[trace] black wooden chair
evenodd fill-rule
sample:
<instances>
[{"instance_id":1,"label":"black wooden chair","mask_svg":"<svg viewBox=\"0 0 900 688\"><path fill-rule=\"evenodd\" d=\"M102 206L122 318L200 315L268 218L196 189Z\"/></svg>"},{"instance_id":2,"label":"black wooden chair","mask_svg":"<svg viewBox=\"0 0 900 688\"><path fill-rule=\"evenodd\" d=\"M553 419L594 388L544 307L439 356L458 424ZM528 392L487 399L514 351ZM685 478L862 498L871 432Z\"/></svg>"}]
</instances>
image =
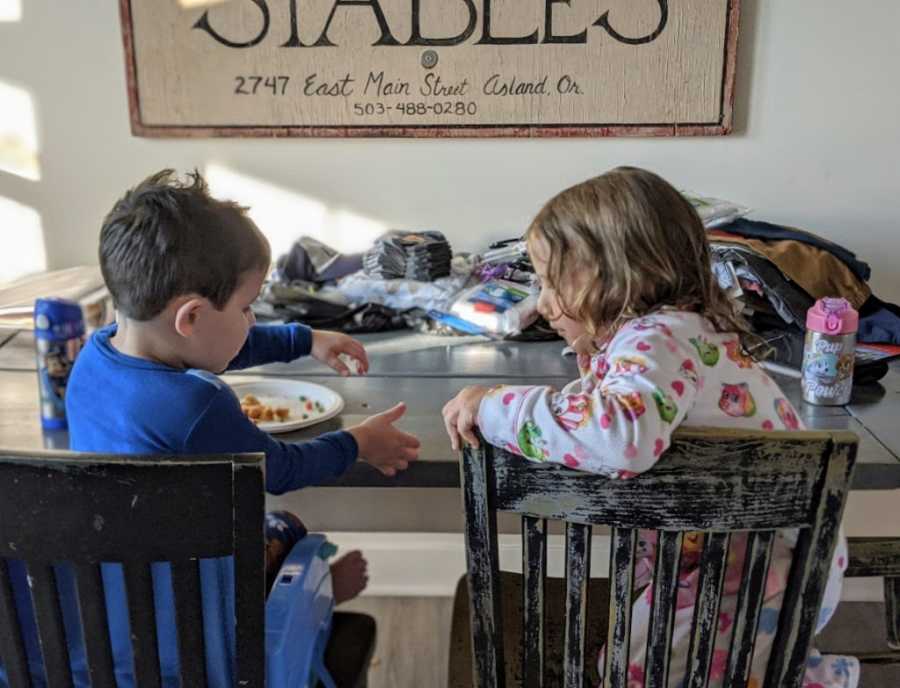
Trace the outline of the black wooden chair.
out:
<instances>
[{"instance_id":1,"label":"black wooden chair","mask_svg":"<svg viewBox=\"0 0 900 688\"><path fill-rule=\"evenodd\" d=\"M265 680L264 480L262 455L234 455L142 458L61 452L23 453L0 451L0 663L5 668L11 688L32 687L24 638L10 578L12 560L26 566L37 634L48 688L72 685L66 627L58 593L57 566L64 563L76 574L80 624L93 688L116 685L100 562L122 564L128 603L136 686L161 685L151 562L171 562L182 686L193 688L209 685L206 667L199 559L234 556L235 685L264 688ZM335 615L331 639L339 647L329 647L325 658L339 686L363 687L374 644L374 620L364 615Z\"/></svg>"},{"instance_id":2,"label":"black wooden chair","mask_svg":"<svg viewBox=\"0 0 900 688\"><path fill-rule=\"evenodd\" d=\"M764 685L768 688L799 688L828 574L856 453L857 438L849 433L769 433L685 429L677 432L672 446L651 471L629 480L613 480L551 464L535 464L482 442L480 450L465 450L461 468L465 502L468 573L456 605L451 633L449 687L556 686L579 688L589 683L586 668L586 619L591 612L600 628L588 650L594 652L606 643L604 686L626 686L637 529L658 530L658 543L644 688L669 686L669 656L680 553L685 531L705 533L698 598L693 613L692 639L685 688L707 686L731 531L749 531L746 562L723 686L744 686L748 679L764 588L776 529L800 528L788 582ZM520 599L509 599L498 574L497 511L522 513L523 572ZM546 578L547 519L566 521L566 579L561 588ZM609 581L590 580L589 562L591 525L612 527ZM545 635L548 626L559 625L563 647L552 647ZM564 619L554 620L548 598L555 595L565 610ZM521 629L517 634L504 631L510 623Z\"/></svg>"}]
</instances>

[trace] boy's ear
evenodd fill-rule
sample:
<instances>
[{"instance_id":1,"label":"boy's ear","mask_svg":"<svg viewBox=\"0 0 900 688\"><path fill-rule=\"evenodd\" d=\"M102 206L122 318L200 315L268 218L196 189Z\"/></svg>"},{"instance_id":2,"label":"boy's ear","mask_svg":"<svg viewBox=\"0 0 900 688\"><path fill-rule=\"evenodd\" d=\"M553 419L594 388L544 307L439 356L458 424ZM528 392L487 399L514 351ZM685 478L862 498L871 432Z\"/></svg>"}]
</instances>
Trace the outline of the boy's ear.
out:
<instances>
[{"instance_id":1,"label":"boy's ear","mask_svg":"<svg viewBox=\"0 0 900 688\"><path fill-rule=\"evenodd\" d=\"M204 298L200 297L189 297L175 310L174 324L176 332L181 336L186 338L192 336L198 318L209 305L208 301Z\"/></svg>"}]
</instances>

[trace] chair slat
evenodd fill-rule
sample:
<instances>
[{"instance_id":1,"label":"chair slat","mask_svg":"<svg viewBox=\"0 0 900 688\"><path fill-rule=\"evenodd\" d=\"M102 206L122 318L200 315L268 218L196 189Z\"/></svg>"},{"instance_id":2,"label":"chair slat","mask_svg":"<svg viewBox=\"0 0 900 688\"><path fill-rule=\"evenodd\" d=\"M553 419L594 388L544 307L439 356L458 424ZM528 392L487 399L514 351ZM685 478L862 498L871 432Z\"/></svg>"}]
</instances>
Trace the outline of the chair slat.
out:
<instances>
[{"instance_id":1,"label":"chair slat","mask_svg":"<svg viewBox=\"0 0 900 688\"><path fill-rule=\"evenodd\" d=\"M772 652L768 663L764 688L790 688L801 686L809 649L827 582L857 451L857 438L836 435L831 445L823 453L826 469L816 504L813 527L800 531L779 618L778 629L773 646L779 648L779 652Z\"/></svg>"},{"instance_id":2,"label":"chair slat","mask_svg":"<svg viewBox=\"0 0 900 688\"><path fill-rule=\"evenodd\" d=\"M730 538L728 532L705 533L705 541L700 566L699 594L694 614L687 665L687 676L683 688L707 688L709 673L719 621L719 610L726 569Z\"/></svg>"},{"instance_id":3,"label":"chair slat","mask_svg":"<svg viewBox=\"0 0 900 688\"><path fill-rule=\"evenodd\" d=\"M52 564L29 563L28 572L44 665L49 686L72 686L72 678L61 608L59 602L55 576Z\"/></svg>"},{"instance_id":4,"label":"chair slat","mask_svg":"<svg viewBox=\"0 0 900 688\"><path fill-rule=\"evenodd\" d=\"M653 582L653 590L647 653L645 667L645 688L665 688L668 684L671 639L676 608L678 573L683 537L683 532L658 531L658 540Z\"/></svg>"},{"instance_id":5,"label":"chair slat","mask_svg":"<svg viewBox=\"0 0 900 688\"><path fill-rule=\"evenodd\" d=\"M479 688L505 688L505 655L503 645L503 624L500 598L496 511L492 502L494 478L492 461L487 456L488 451L483 441L478 448L466 448L460 470L466 514L465 529L473 656L473 685Z\"/></svg>"},{"instance_id":6,"label":"chair slat","mask_svg":"<svg viewBox=\"0 0 900 688\"><path fill-rule=\"evenodd\" d=\"M236 631L237 674L235 678L236 685L248 688L264 688L265 664L265 648L260 639L265 637L265 579L264 570L265 554L264 533L260 525L264 520L265 502L264 479L259 464L247 465L236 464L234 468L233 497L235 510L233 539L235 576L235 613L238 620Z\"/></svg>"},{"instance_id":7,"label":"chair slat","mask_svg":"<svg viewBox=\"0 0 900 688\"><path fill-rule=\"evenodd\" d=\"M626 685L629 659L635 556L638 531L634 529L613 528L612 534L609 578L612 584L610 603L609 621L605 659L603 687L610 688Z\"/></svg>"},{"instance_id":8,"label":"chair slat","mask_svg":"<svg viewBox=\"0 0 900 688\"><path fill-rule=\"evenodd\" d=\"M544 639L545 617L545 587L547 560L547 524L545 520L526 516L522 520L524 592L524 633L523 670L524 684L526 688L542 688L544 684Z\"/></svg>"},{"instance_id":9,"label":"chair slat","mask_svg":"<svg viewBox=\"0 0 900 688\"><path fill-rule=\"evenodd\" d=\"M746 556L742 577L743 583L739 592L733 627L733 634L727 664L725 685L742 685L748 681L756 638L760 613L764 602L766 583L774 541L774 531L761 531L748 534Z\"/></svg>"},{"instance_id":10,"label":"chair slat","mask_svg":"<svg viewBox=\"0 0 900 688\"><path fill-rule=\"evenodd\" d=\"M590 574L590 549L591 527L584 524L566 523L566 613L564 670L566 688L582 688L584 679L585 625L588 586Z\"/></svg>"},{"instance_id":11,"label":"chair slat","mask_svg":"<svg viewBox=\"0 0 900 688\"><path fill-rule=\"evenodd\" d=\"M205 649L203 638L203 622L199 567L197 560L171 562L173 590L175 601L178 635L179 662L183 686L206 686L207 682L206 676Z\"/></svg>"},{"instance_id":12,"label":"chair slat","mask_svg":"<svg viewBox=\"0 0 900 688\"><path fill-rule=\"evenodd\" d=\"M73 564L77 584L79 608L91 679L91 688L115 688L116 684L108 628L105 597L100 564Z\"/></svg>"},{"instance_id":13,"label":"chair slat","mask_svg":"<svg viewBox=\"0 0 900 688\"><path fill-rule=\"evenodd\" d=\"M156 627L153 584L150 564L138 562L122 564L125 579L134 662L134 667L138 685L156 686L160 684L160 670L158 650L156 639Z\"/></svg>"},{"instance_id":14,"label":"chair slat","mask_svg":"<svg viewBox=\"0 0 900 688\"><path fill-rule=\"evenodd\" d=\"M15 602L13 597L7 559L0 558L0 659L7 673L8 682L12 686L30 686L26 654L16 614Z\"/></svg>"}]
</instances>

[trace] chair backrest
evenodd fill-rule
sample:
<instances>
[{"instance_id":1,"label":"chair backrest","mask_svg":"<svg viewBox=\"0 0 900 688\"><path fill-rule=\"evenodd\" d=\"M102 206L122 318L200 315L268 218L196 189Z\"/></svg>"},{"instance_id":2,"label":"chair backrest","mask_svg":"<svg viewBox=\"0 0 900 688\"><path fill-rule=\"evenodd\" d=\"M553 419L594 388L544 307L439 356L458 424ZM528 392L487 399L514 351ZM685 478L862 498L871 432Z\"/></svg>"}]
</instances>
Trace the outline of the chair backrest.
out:
<instances>
[{"instance_id":1,"label":"chair backrest","mask_svg":"<svg viewBox=\"0 0 900 688\"><path fill-rule=\"evenodd\" d=\"M199 559L234 556L236 639L235 686L264 686L264 627L265 593L263 528L264 508L263 454L152 458L55 452L29 453L0 452L0 659L12 687L31 685L23 631L10 580L11 566L27 566L30 594L48 688L72 685L66 631L59 595L58 565L65 563L75 575L82 637L92 686L116 686L107 619L101 563L121 563L127 595L136 686L160 686L160 667L156 633L152 562L171 562L182 686L207 686Z\"/></svg>"},{"instance_id":2,"label":"chair backrest","mask_svg":"<svg viewBox=\"0 0 900 688\"><path fill-rule=\"evenodd\" d=\"M482 442L480 449L467 449L461 467L464 490L475 685L490 688L505 686L503 635L499 585L496 511L522 513L523 573L523 685L544 686L544 603L547 519L566 521L566 589L564 671L566 688L582 688L585 674L585 615L592 524L611 526L609 627L603 686L627 686L627 675L637 529L656 529L658 540L645 670L645 688L668 686L671 634L676 604L679 563L684 532L704 532L698 597L694 608L685 688L707 687L731 531L750 531L724 686L746 685L776 529L800 528L783 602L764 686L768 688L799 688L826 584L856 453L857 436L846 432L740 432L718 429L683 430L676 432L671 447L651 471L627 480L613 480L551 464L533 463Z\"/></svg>"}]
</instances>

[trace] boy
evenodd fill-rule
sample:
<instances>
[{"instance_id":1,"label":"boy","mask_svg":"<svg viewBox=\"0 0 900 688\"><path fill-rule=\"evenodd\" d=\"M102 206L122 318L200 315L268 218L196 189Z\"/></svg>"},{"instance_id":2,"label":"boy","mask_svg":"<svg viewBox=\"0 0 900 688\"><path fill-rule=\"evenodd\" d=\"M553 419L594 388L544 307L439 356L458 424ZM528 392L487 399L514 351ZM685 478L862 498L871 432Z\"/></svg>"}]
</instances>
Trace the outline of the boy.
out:
<instances>
[{"instance_id":1,"label":"boy","mask_svg":"<svg viewBox=\"0 0 900 688\"><path fill-rule=\"evenodd\" d=\"M276 441L243 416L236 396L215 374L275 361L288 361L309 354L345 375L350 372L337 356L347 353L367 369L366 352L360 343L343 334L311 330L303 326L256 327L250 306L257 296L271 261L268 241L238 205L213 199L200 175L190 175L190 184L180 184L168 169L150 177L122 197L106 217L101 231L99 256L103 277L117 306L117 323L96 333L80 355L67 387L67 404L71 448L78 451L151 454L266 452L266 491L276 494L319 483L340 475L359 457L391 476L417 457L418 440L391 425L405 412L402 403L345 431L329 433L302 445ZM364 587L364 563L356 552L334 564L336 602L355 596Z\"/></svg>"},{"instance_id":2,"label":"boy","mask_svg":"<svg viewBox=\"0 0 900 688\"><path fill-rule=\"evenodd\" d=\"M327 433L305 444L283 443L268 436L243 415L236 395L216 375L225 371L311 355L346 376L350 372L338 356L345 354L356 359L364 373L368 364L363 344L343 334L311 330L301 325L257 327L250 307L259 292L271 260L268 241L237 204L212 199L200 174L190 174L188 182L180 183L169 169L147 178L118 201L102 223L99 254L102 273L117 307L117 323L97 332L77 358L65 395L73 451L148 454L266 453L266 490L274 495L312 485L340 475L358 458L371 464L387 475L393 475L418 457L419 440L392 426L406 411L402 403L344 431ZM351 552L332 567L336 603L354 597L366 586L365 562L359 552ZM286 554L285 531L301 538L305 530L295 517L267 518L273 538L267 551ZM109 605L121 582L114 571L104 572ZM173 632L170 650L160 649L161 664L177 662ZM169 574L165 570L154 576L158 593L170 599L161 580ZM129 658L130 647L114 648L117 661ZM113 638L118 636L114 612L109 615ZM276 573L281 561L266 561L270 573ZM127 639L127 616L122 608L121 629Z\"/></svg>"}]
</instances>

